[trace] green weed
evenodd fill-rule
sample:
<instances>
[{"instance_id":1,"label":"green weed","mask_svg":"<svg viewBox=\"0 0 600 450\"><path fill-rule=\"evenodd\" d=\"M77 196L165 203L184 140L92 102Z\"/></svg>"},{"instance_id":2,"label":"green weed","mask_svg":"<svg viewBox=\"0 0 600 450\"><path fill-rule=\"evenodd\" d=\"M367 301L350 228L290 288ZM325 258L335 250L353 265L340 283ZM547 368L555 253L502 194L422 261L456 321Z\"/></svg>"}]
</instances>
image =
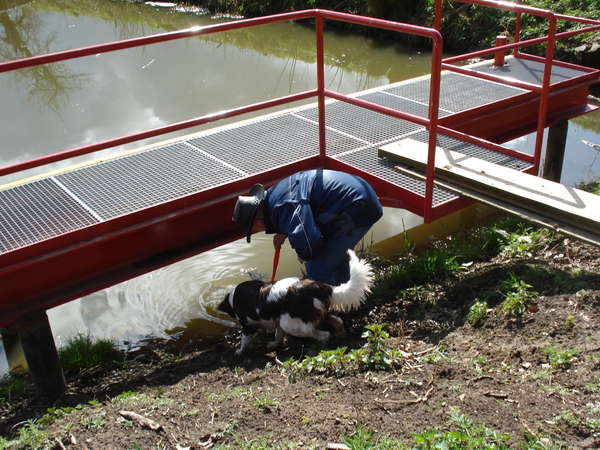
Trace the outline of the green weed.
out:
<instances>
[{"instance_id":1,"label":"green weed","mask_svg":"<svg viewBox=\"0 0 600 450\"><path fill-rule=\"evenodd\" d=\"M511 272L510 274L510 280L503 282L504 288L504 299L500 306L500 310L508 314L520 316L525 312L530 301L538 295L538 293L532 290L532 286L528 284Z\"/></svg>"},{"instance_id":2,"label":"green weed","mask_svg":"<svg viewBox=\"0 0 600 450\"><path fill-rule=\"evenodd\" d=\"M150 407L150 408L155 410L163 406L172 404L173 400L169 398L161 396L157 397L153 397L149 395L137 392L126 391L113 398L112 400L114 403L127 404L132 404L137 405L142 404Z\"/></svg>"},{"instance_id":3,"label":"green weed","mask_svg":"<svg viewBox=\"0 0 600 450\"><path fill-rule=\"evenodd\" d=\"M379 444L375 440L375 433L371 430L363 426L359 426L356 432L351 436L346 436L342 438L345 445L352 450L374 450L380 448Z\"/></svg>"},{"instance_id":4,"label":"green weed","mask_svg":"<svg viewBox=\"0 0 600 450\"><path fill-rule=\"evenodd\" d=\"M229 389L218 392L213 392L207 393L207 400L212 403L217 403L226 400L234 398L244 398L251 394L250 392L242 389L242 388L238 386L232 389Z\"/></svg>"},{"instance_id":5,"label":"green weed","mask_svg":"<svg viewBox=\"0 0 600 450\"><path fill-rule=\"evenodd\" d=\"M275 400L269 397L270 396L266 393L265 393L260 396L256 397L255 395L255 401L252 406L260 407L277 406L279 403Z\"/></svg>"},{"instance_id":6,"label":"green weed","mask_svg":"<svg viewBox=\"0 0 600 450\"><path fill-rule=\"evenodd\" d=\"M459 267L455 262L455 257L433 251L429 251L416 256L410 255L401 259L377 274L375 282L378 287L385 289L406 289L415 286L425 284L451 276L455 274L459 271Z\"/></svg>"},{"instance_id":7,"label":"green weed","mask_svg":"<svg viewBox=\"0 0 600 450\"><path fill-rule=\"evenodd\" d=\"M58 349L59 356L63 370L67 373L77 373L80 371L93 368L97 366L108 368L121 366L124 360L124 353L120 351L114 341L107 339L95 339L86 334L78 334L68 339L65 345Z\"/></svg>"},{"instance_id":8,"label":"green weed","mask_svg":"<svg viewBox=\"0 0 600 450\"><path fill-rule=\"evenodd\" d=\"M580 353L581 355L581 350L577 349L568 350L562 351L557 350L555 347L548 347L543 350L548 356L551 368L557 371L563 371L569 369L573 364L577 358Z\"/></svg>"},{"instance_id":9,"label":"green weed","mask_svg":"<svg viewBox=\"0 0 600 450\"><path fill-rule=\"evenodd\" d=\"M414 434L413 437L416 446L412 447L414 450L439 449L458 450L473 449L482 450L487 449L508 450L510 447L505 443L509 438L509 436L501 434L480 424L476 425L465 415L453 413L448 422L451 430L444 430L434 429L418 434Z\"/></svg>"},{"instance_id":10,"label":"green weed","mask_svg":"<svg viewBox=\"0 0 600 450\"><path fill-rule=\"evenodd\" d=\"M496 225L496 229L505 233L506 239L506 243L502 249L502 253L510 257L530 257L535 253L545 247L549 241L553 240L556 233L548 229L535 227L531 223L518 219L511 219L501 222Z\"/></svg>"},{"instance_id":11,"label":"green weed","mask_svg":"<svg viewBox=\"0 0 600 450\"><path fill-rule=\"evenodd\" d=\"M576 417L573 413L573 412L567 410L563 410L557 415L553 417L553 421L556 422L563 422L572 426L576 426L580 423L580 419Z\"/></svg>"},{"instance_id":12,"label":"green weed","mask_svg":"<svg viewBox=\"0 0 600 450\"><path fill-rule=\"evenodd\" d=\"M10 402L13 398L23 396L27 392L30 382L27 372L23 371L17 371L5 375L0 378L0 398L4 402Z\"/></svg>"},{"instance_id":13,"label":"green weed","mask_svg":"<svg viewBox=\"0 0 600 450\"><path fill-rule=\"evenodd\" d=\"M308 356L300 361L291 359L283 363L283 370L288 373L289 382L295 382L298 375L304 376L313 373L318 373L336 377L372 370L388 370L401 364L403 359L401 352L397 349L388 349L385 344L390 335L383 329L387 324L365 325L366 330L362 335L367 341L362 347L348 352L346 347L342 347L332 350L323 350L314 356Z\"/></svg>"},{"instance_id":14,"label":"green weed","mask_svg":"<svg viewBox=\"0 0 600 450\"><path fill-rule=\"evenodd\" d=\"M486 301L479 301L477 298L475 302L469 309L469 311L467 314L467 321L473 325L476 325L487 315L488 305Z\"/></svg>"},{"instance_id":15,"label":"green weed","mask_svg":"<svg viewBox=\"0 0 600 450\"><path fill-rule=\"evenodd\" d=\"M592 182L581 182L578 187L578 188L594 194L596 195L600 195L600 179Z\"/></svg>"},{"instance_id":16,"label":"green weed","mask_svg":"<svg viewBox=\"0 0 600 450\"><path fill-rule=\"evenodd\" d=\"M92 429L101 428L107 423L105 418L105 414L94 414L88 417L83 417L80 419L80 423L84 428L88 429Z\"/></svg>"},{"instance_id":17,"label":"green weed","mask_svg":"<svg viewBox=\"0 0 600 450\"><path fill-rule=\"evenodd\" d=\"M16 438L10 440L0 437L0 449L19 448L41 450L47 450L54 449L56 445L56 442L50 439L46 430L45 427L36 420L30 418L25 425L18 430Z\"/></svg>"}]
</instances>

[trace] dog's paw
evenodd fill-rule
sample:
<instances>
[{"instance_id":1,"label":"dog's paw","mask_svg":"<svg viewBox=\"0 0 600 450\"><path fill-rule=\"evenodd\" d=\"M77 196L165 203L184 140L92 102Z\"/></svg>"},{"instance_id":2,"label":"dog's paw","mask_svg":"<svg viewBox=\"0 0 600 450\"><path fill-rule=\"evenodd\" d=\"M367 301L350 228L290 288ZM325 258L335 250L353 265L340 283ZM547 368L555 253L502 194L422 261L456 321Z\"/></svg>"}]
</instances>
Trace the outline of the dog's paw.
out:
<instances>
[{"instance_id":1,"label":"dog's paw","mask_svg":"<svg viewBox=\"0 0 600 450\"><path fill-rule=\"evenodd\" d=\"M331 333L327 331L318 331L312 336L322 344L326 343L329 339L331 337Z\"/></svg>"}]
</instances>

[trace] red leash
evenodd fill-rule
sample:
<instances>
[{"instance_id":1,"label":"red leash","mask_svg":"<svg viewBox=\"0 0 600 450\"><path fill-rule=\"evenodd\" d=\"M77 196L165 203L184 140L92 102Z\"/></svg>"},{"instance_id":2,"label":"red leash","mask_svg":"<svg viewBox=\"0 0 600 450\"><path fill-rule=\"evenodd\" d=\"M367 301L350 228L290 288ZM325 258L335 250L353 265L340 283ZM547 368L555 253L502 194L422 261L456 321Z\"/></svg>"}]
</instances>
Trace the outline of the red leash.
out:
<instances>
[{"instance_id":1,"label":"red leash","mask_svg":"<svg viewBox=\"0 0 600 450\"><path fill-rule=\"evenodd\" d=\"M271 281L275 281L276 273L279 261L280 253L281 248L276 248L275 251L273 265L272 273L272 277Z\"/></svg>"}]
</instances>

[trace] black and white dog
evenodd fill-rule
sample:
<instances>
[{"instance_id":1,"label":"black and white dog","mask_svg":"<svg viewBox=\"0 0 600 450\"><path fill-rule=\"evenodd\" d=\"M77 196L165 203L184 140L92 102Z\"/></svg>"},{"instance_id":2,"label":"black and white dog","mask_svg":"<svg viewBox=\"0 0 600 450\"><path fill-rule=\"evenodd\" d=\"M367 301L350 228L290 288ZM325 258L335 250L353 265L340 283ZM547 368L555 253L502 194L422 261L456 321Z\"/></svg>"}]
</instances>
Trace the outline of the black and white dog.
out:
<instances>
[{"instance_id":1,"label":"black and white dog","mask_svg":"<svg viewBox=\"0 0 600 450\"><path fill-rule=\"evenodd\" d=\"M219 303L218 309L237 319L242 326L242 338L241 347L236 351L236 355L241 355L245 350L250 340L250 336L260 328L275 331L275 340L267 348L275 348L282 343L286 333L298 337L311 337L321 342L326 342L330 336L330 332L317 329L320 324L330 324L335 330L338 337L344 337L343 321L338 317L330 314L331 311L345 312L359 307L369 292L373 281L372 267L365 261L359 260L353 251L349 250L350 262L350 281L335 287L323 282L297 278L287 278L274 282L266 282L258 280L247 281L240 284Z\"/></svg>"}]
</instances>

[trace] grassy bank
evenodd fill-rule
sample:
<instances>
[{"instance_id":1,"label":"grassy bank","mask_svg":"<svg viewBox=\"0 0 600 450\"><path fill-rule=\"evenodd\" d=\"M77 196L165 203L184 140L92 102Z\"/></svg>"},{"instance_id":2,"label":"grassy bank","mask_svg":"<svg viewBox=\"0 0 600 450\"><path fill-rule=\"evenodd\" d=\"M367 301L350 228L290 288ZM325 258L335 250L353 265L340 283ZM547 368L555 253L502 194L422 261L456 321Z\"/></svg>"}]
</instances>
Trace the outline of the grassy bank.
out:
<instances>
[{"instance_id":1,"label":"grassy bank","mask_svg":"<svg viewBox=\"0 0 600 450\"><path fill-rule=\"evenodd\" d=\"M236 330L214 349L186 355L170 354L165 347L153 349L154 358L122 358L111 343L78 336L68 341L60 353L67 377L68 393L50 402L36 399L23 377L8 377L1 397L0 412L3 418L0 449L47 449L90 448L159 449L206 448L261 450L322 449L325 442L337 442L340 449L424 449L429 448L566 449L585 439L592 446L600 436L600 407L597 403L600 328L596 325L600 286L597 252L573 254L574 244L555 233L512 218L459 232L417 250L407 241L407 251L390 261L369 255L377 274L377 284L363 310L344 317L349 337L322 348L309 340L289 339L278 352L265 352L261 335L247 358L234 358L233 351L240 341Z\"/></svg>"}]
</instances>

